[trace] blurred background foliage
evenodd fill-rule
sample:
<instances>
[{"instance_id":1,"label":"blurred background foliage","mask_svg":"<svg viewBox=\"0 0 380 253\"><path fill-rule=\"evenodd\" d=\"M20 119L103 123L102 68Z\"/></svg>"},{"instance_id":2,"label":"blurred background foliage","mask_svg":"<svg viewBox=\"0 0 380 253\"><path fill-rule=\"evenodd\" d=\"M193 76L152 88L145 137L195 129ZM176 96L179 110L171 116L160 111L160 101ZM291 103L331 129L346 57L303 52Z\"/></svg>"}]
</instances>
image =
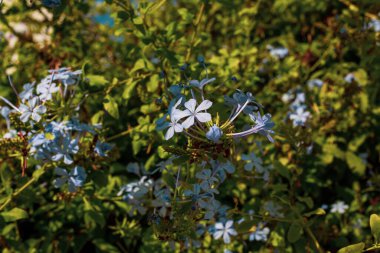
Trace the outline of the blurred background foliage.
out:
<instances>
[{"instance_id":1,"label":"blurred background foliage","mask_svg":"<svg viewBox=\"0 0 380 253\"><path fill-rule=\"evenodd\" d=\"M350 208L342 215L331 213L310 218L312 230L323 249L333 252L346 245L361 241L371 243L368 214L380 212L379 138L380 130L380 24L376 27L374 20L379 19L380 5L377 0L343 0L325 1L309 0L205 1L187 0L179 1L63 0L57 5L48 4L56 1L2 0L0 16L0 95L16 100L6 75L11 75L18 89L31 80L37 80L46 75L47 69L65 66L83 70L90 83L82 89L90 96L81 112L81 117L94 123L102 123L110 140L118 147L112 154L115 162L93 174L93 182L74 195L62 193L52 187L49 181L34 184L11 204L27 210L28 218L15 221L0 221L0 248L5 252L169 252L168 244L155 239L147 216L127 217L129 207L116 195L122 185L135 179L126 169L128 163L137 162L149 170L169 155L162 148L163 134L155 130L155 121L162 116L167 107L168 87L179 82L188 75L198 80L201 67L197 60L200 56L205 59L210 76L216 76L218 85L207 86L206 91L211 93L217 89L226 93L238 89L251 92L272 116L276 126L275 144L262 146L263 162L274 165L269 183L256 183L252 177L233 177L221 187L219 198L225 204L247 211L254 207L259 209L268 200L290 203L301 212L314 210L342 199ZM270 222L271 236L266 243L233 241L228 247L231 251L246 252L316 252L306 231L289 237L290 223ZM305 126L294 127L288 118L289 106L281 97L291 89L302 89L305 93L307 106L312 115ZM0 202L26 182L17 166L11 167L5 163L9 158L1 156L0 179ZM259 152L261 145L258 139L250 137L237 145L238 153ZM207 236L201 248L204 252L221 252L225 246ZM271 54L270 46L287 48L286 57L277 57ZM322 87L309 89L307 83L315 78L323 81ZM346 80L348 73L354 77L352 83ZM283 206L283 211L292 215L288 207ZM6 132L6 124L2 122L2 129Z\"/></svg>"}]
</instances>

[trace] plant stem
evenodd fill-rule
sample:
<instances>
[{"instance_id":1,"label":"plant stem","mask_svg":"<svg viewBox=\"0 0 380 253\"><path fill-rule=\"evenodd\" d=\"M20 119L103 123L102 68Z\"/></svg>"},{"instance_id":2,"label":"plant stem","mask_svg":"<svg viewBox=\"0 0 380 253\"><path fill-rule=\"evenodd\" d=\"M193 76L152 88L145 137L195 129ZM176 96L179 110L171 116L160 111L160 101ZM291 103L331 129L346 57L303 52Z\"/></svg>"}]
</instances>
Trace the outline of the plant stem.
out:
<instances>
[{"instance_id":1,"label":"plant stem","mask_svg":"<svg viewBox=\"0 0 380 253\"><path fill-rule=\"evenodd\" d=\"M120 137L130 134L130 132L134 129L132 128L129 129L124 131L120 133L110 137L106 139L107 142L110 141L114 140Z\"/></svg>"},{"instance_id":2,"label":"plant stem","mask_svg":"<svg viewBox=\"0 0 380 253\"><path fill-rule=\"evenodd\" d=\"M307 233L313 242L315 246L315 247L319 253L324 253L324 250L323 250L315 236L308 226L304 226L304 228Z\"/></svg>"},{"instance_id":3,"label":"plant stem","mask_svg":"<svg viewBox=\"0 0 380 253\"><path fill-rule=\"evenodd\" d=\"M185 60L185 62L188 62L190 58L192 51L192 50L194 46L195 39L198 33L198 26L200 22L204 12L205 6L205 5L203 2L201 6L196 20L194 24L195 29L194 30L191 40L190 44L190 48L188 49L187 54Z\"/></svg>"},{"instance_id":4,"label":"plant stem","mask_svg":"<svg viewBox=\"0 0 380 253\"><path fill-rule=\"evenodd\" d=\"M4 210L5 207L16 197L21 193L37 179L34 177L31 178L31 179L20 188L8 197L8 199L1 205L0 210L0 211Z\"/></svg>"}]
</instances>

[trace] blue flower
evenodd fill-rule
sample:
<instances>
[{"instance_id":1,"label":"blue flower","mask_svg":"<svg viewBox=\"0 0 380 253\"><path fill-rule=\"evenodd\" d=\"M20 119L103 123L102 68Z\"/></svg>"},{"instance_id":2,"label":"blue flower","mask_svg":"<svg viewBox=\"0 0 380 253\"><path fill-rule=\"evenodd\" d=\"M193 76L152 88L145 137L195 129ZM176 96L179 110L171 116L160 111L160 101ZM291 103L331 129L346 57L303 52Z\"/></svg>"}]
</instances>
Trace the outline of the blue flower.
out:
<instances>
[{"instance_id":1,"label":"blue flower","mask_svg":"<svg viewBox=\"0 0 380 253\"><path fill-rule=\"evenodd\" d=\"M37 86L36 91L39 96L41 100L46 101L51 100L53 94L59 91L59 87L54 83L53 82L53 76L46 76Z\"/></svg>"},{"instance_id":2,"label":"blue flower","mask_svg":"<svg viewBox=\"0 0 380 253\"><path fill-rule=\"evenodd\" d=\"M212 188L213 185L218 182L218 179L215 177L210 169L204 169L201 171L196 173L196 178L201 179L202 181L200 185L202 189L203 190L207 192L218 193L218 191L214 188Z\"/></svg>"},{"instance_id":3,"label":"blue flower","mask_svg":"<svg viewBox=\"0 0 380 253\"><path fill-rule=\"evenodd\" d=\"M196 202L200 205L199 206L203 208L207 206L207 203L204 201L206 200L213 197L214 196L210 193L201 193L201 188L199 184L194 184L193 186L193 190L189 190L189 189L184 191L184 196L189 197L191 197L192 201Z\"/></svg>"},{"instance_id":4,"label":"blue flower","mask_svg":"<svg viewBox=\"0 0 380 253\"><path fill-rule=\"evenodd\" d=\"M309 117L310 117L310 112L309 112L305 110L305 106L301 106L297 107L296 111L291 113L289 116L289 117L293 122L293 126L304 126L304 125Z\"/></svg>"},{"instance_id":5,"label":"blue flower","mask_svg":"<svg viewBox=\"0 0 380 253\"><path fill-rule=\"evenodd\" d=\"M267 241L269 233L270 233L270 229L268 227L264 227L264 225L263 223L259 223L254 232L249 235L249 240L252 241Z\"/></svg>"},{"instance_id":6,"label":"blue flower","mask_svg":"<svg viewBox=\"0 0 380 253\"><path fill-rule=\"evenodd\" d=\"M209 83L210 83L217 79L215 78L209 78L211 79L206 78L200 81L200 82L197 80L192 80L188 83L192 86L197 88L201 90L203 90L204 86Z\"/></svg>"},{"instance_id":7,"label":"blue flower","mask_svg":"<svg viewBox=\"0 0 380 253\"><path fill-rule=\"evenodd\" d=\"M262 171L264 170L262 164L263 163L261 158L257 157L252 151L251 153L247 155L243 154L242 156L242 160L245 161L249 161L246 165L245 163L244 169L248 171L252 171L253 167L255 167L258 171Z\"/></svg>"},{"instance_id":8,"label":"blue flower","mask_svg":"<svg viewBox=\"0 0 380 253\"><path fill-rule=\"evenodd\" d=\"M217 143L223 134L222 130L215 124L214 124L209 130L206 134L207 139L208 139L216 143Z\"/></svg>"},{"instance_id":9,"label":"blue flower","mask_svg":"<svg viewBox=\"0 0 380 253\"><path fill-rule=\"evenodd\" d=\"M113 148L113 146L112 145L108 143L102 142L98 140L95 147L94 151L101 157L103 157L107 156L107 154L105 154Z\"/></svg>"},{"instance_id":10,"label":"blue flower","mask_svg":"<svg viewBox=\"0 0 380 253\"><path fill-rule=\"evenodd\" d=\"M277 47L277 48L270 45L268 45L267 48L270 52L270 55L277 58L282 59L287 56L289 52L287 48L283 47Z\"/></svg>"},{"instance_id":11,"label":"blue flower","mask_svg":"<svg viewBox=\"0 0 380 253\"><path fill-rule=\"evenodd\" d=\"M53 145L50 146L50 150L53 154L52 158L50 158L54 161L58 161L63 159L63 162L68 165L73 163L73 158L72 160L71 154L76 154L79 150L79 144L78 146L79 138L73 139L68 135L64 135L66 136L56 137L54 140Z\"/></svg>"},{"instance_id":12,"label":"blue flower","mask_svg":"<svg viewBox=\"0 0 380 253\"><path fill-rule=\"evenodd\" d=\"M45 131L51 133L55 134L53 135L59 136L65 134L70 128L68 127L68 123L69 122L65 121L60 122L52 121L45 127Z\"/></svg>"},{"instance_id":13,"label":"blue flower","mask_svg":"<svg viewBox=\"0 0 380 253\"><path fill-rule=\"evenodd\" d=\"M69 174L66 169L61 168L57 167L55 168L54 173L61 177L54 180L53 183L56 188L60 188L61 187L66 183L68 183L68 188L69 192L74 192L78 189L76 188L83 186L84 183L86 179L87 175L85 171L82 167L78 166L77 165L74 169L73 168Z\"/></svg>"},{"instance_id":14,"label":"blue flower","mask_svg":"<svg viewBox=\"0 0 380 253\"><path fill-rule=\"evenodd\" d=\"M231 241L230 236L236 236L237 234L237 233L235 229L233 229L233 221L231 220L229 220L225 223L223 223L219 222L215 224L215 231L213 235L214 239L218 239L222 237L223 237L224 243L229 244Z\"/></svg>"},{"instance_id":15,"label":"blue flower","mask_svg":"<svg viewBox=\"0 0 380 253\"><path fill-rule=\"evenodd\" d=\"M10 128L10 122L9 115L11 111L9 108L10 107L4 106L2 107L0 107L1 109L0 108L0 113L4 118L6 121L8 131Z\"/></svg>"},{"instance_id":16,"label":"blue flower","mask_svg":"<svg viewBox=\"0 0 380 253\"><path fill-rule=\"evenodd\" d=\"M26 100L28 100L32 98L33 96L34 87L34 83L32 84L28 83L24 85L23 86L23 90L19 95L19 96L23 102Z\"/></svg>"},{"instance_id":17,"label":"blue flower","mask_svg":"<svg viewBox=\"0 0 380 253\"><path fill-rule=\"evenodd\" d=\"M46 108L45 106L40 104L40 101L38 97L34 97L28 101L28 105L24 104L19 105L19 109L21 113L20 120L25 123L29 120L30 116L35 122L39 122L41 119L42 118L40 114L41 114L45 113L47 109Z\"/></svg>"},{"instance_id":18,"label":"blue flower","mask_svg":"<svg viewBox=\"0 0 380 253\"><path fill-rule=\"evenodd\" d=\"M324 82L322 80L318 79L311 79L313 80L309 80L307 83L307 84L310 90L311 89L314 87L318 87L318 88L322 87L322 86Z\"/></svg>"}]
</instances>

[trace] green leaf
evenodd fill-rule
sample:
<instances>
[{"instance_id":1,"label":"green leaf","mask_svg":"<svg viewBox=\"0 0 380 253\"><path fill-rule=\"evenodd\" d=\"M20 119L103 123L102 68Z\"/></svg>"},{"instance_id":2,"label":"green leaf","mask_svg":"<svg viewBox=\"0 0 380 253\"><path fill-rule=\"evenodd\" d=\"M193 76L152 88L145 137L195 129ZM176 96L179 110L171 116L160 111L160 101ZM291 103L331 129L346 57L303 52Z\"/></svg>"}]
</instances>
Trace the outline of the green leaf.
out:
<instances>
[{"instance_id":1,"label":"green leaf","mask_svg":"<svg viewBox=\"0 0 380 253\"><path fill-rule=\"evenodd\" d=\"M364 175L366 167L364 163L360 157L356 155L352 152L348 151L347 153L346 151L346 160L348 164L349 168L351 168L353 171L354 172L360 175Z\"/></svg>"},{"instance_id":2,"label":"green leaf","mask_svg":"<svg viewBox=\"0 0 380 253\"><path fill-rule=\"evenodd\" d=\"M114 98L108 95L104 98L107 100L103 103L104 107L104 108L113 118L117 119L119 118L119 114L118 105Z\"/></svg>"},{"instance_id":3,"label":"green leaf","mask_svg":"<svg viewBox=\"0 0 380 253\"><path fill-rule=\"evenodd\" d=\"M294 243L298 241L303 233L303 229L301 225L299 223L295 222L291 224L289 229L288 231L287 238L290 243Z\"/></svg>"},{"instance_id":4,"label":"green leaf","mask_svg":"<svg viewBox=\"0 0 380 253\"><path fill-rule=\"evenodd\" d=\"M370 217L370 224L372 235L374 236L375 242L376 244L380 242L380 217L378 215L374 214L373 213Z\"/></svg>"},{"instance_id":5,"label":"green leaf","mask_svg":"<svg viewBox=\"0 0 380 253\"><path fill-rule=\"evenodd\" d=\"M324 209L320 208L316 209L316 210L303 214L305 217L309 217L315 215L319 216L321 215L325 215L326 213Z\"/></svg>"},{"instance_id":6,"label":"green leaf","mask_svg":"<svg viewBox=\"0 0 380 253\"><path fill-rule=\"evenodd\" d=\"M28 218L28 213L25 211L19 208L13 208L12 210L0 213L0 217L6 222L12 222L17 220L24 219Z\"/></svg>"},{"instance_id":7,"label":"green leaf","mask_svg":"<svg viewBox=\"0 0 380 253\"><path fill-rule=\"evenodd\" d=\"M114 246L108 243L101 239L96 239L92 241L95 246L102 252L115 253L119 253L120 251Z\"/></svg>"},{"instance_id":8,"label":"green leaf","mask_svg":"<svg viewBox=\"0 0 380 253\"><path fill-rule=\"evenodd\" d=\"M174 189L176 184L176 180L170 173L166 173L162 176L164 181L169 187L172 187L170 188Z\"/></svg>"},{"instance_id":9,"label":"green leaf","mask_svg":"<svg viewBox=\"0 0 380 253\"><path fill-rule=\"evenodd\" d=\"M85 77L89 79L89 82L90 86L102 86L108 83L108 82L105 78L104 76L98 75L88 75Z\"/></svg>"},{"instance_id":10,"label":"green leaf","mask_svg":"<svg viewBox=\"0 0 380 253\"><path fill-rule=\"evenodd\" d=\"M350 245L346 247L340 249L337 253L360 253L364 250L365 246L365 245L362 241L361 243Z\"/></svg>"},{"instance_id":11,"label":"green leaf","mask_svg":"<svg viewBox=\"0 0 380 253\"><path fill-rule=\"evenodd\" d=\"M86 224L97 224L101 227L104 227L106 222L104 217L101 213L94 210L89 210L91 211L86 211L84 218Z\"/></svg>"}]
</instances>

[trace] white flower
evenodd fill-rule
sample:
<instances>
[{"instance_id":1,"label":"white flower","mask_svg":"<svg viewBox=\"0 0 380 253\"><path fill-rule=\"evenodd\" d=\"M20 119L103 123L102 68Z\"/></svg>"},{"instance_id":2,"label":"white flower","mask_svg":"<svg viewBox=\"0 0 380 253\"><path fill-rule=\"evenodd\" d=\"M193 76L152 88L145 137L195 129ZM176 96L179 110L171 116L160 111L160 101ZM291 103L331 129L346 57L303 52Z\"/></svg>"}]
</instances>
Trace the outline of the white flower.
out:
<instances>
[{"instance_id":1,"label":"white flower","mask_svg":"<svg viewBox=\"0 0 380 253\"><path fill-rule=\"evenodd\" d=\"M196 105L196 101L195 99L191 99L185 103L184 106L188 109L177 114L181 116L182 117L187 117L187 118L182 124L183 128L187 129L194 125L195 119L195 117L198 121L203 123L211 120L211 115L208 113L200 112L208 109L212 106L212 102L208 100L204 100L197 108Z\"/></svg>"},{"instance_id":2,"label":"white flower","mask_svg":"<svg viewBox=\"0 0 380 253\"><path fill-rule=\"evenodd\" d=\"M261 222L256 228L256 230L252 233L250 234L249 239L251 241L267 241L268 236L270 232L270 229L267 227L263 227L263 225Z\"/></svg>"},{"instance_id":3,"label":"white flower","mask_svg":"<svg viewBox=\"0 0 380 253\"><path fill-rule=\"evenodd\" d=\"M293 126L303 126L307 120L310 115L310 112L306 111L304 106L300 106L298 107L297 107L295 112L291 113L289 117L293 122Z\"/></svg>"},{"instance_id":4,"label":"white flower","mask_svg":"<svg viewBox=\"0 0 380 253\"><path fill-rule=\"evenodd\" d=\"M356 80L355 75L352 73L348 73L344 78L344 79L347 83L351 83Z\"/></svg>"},{"instance_id":5,"label":"white flower","mask_svg":"<svg viewBox=\"0 0 380 253\"><path fill-rule=\"evenodd\" d=\"M333 204L332 204L331 208L331 212L334 213L338 213L342 214L346 212L345 211L350 207L342 201L338 201Z\"/></svg>"},{"instance_id":6,"label":"white flower","mask_svg":"<svg viewBox=\"0 0 380 253\"><path fill-rule=\"evenodd\" d=\"M30 116L35 122L39 122L41 119L41 115L39 114L44 114L47 110L47 108L43 105L41 105L38 97L34 97L28 101L28 105L22 104L19 106L19 110L21 114L20 119L20 120L25 123L29 120Z\"/></svg>"},{"instance_id":7,"label":"white flower","mask_svg":"<svg viewBox=\"0 0 380 253\"><path fill-rule=\"evenodd\" d=\"M168 140L173 137L174 133L177 132L182 132L183 130L183 126L179 123L178 122L180 119L184 117L182 111L178 110L177 107L180 103L181 103L182 99L181 97L177 102L171 109L170 117L171 121L169 124L169 128L166 133L165 136L165 140Z\"/></svg>"},{"instance_id":8,"label":"white flower","mask_svg":"<svg viewBox=\"0 0 380 253\"><path fill-rule=\"evenodd\" d=\"M234 236L238 234L237 233L236 230L232 228L233 224L233 220L229 220L224 224L220 222L219 222L215 224L215 228L216 230L213 235L214 237L214 239L218 239L222 237L223 235L223 239L226 244L229 244L231 241L230 235Z\"/></svg>"}]
</instances>

